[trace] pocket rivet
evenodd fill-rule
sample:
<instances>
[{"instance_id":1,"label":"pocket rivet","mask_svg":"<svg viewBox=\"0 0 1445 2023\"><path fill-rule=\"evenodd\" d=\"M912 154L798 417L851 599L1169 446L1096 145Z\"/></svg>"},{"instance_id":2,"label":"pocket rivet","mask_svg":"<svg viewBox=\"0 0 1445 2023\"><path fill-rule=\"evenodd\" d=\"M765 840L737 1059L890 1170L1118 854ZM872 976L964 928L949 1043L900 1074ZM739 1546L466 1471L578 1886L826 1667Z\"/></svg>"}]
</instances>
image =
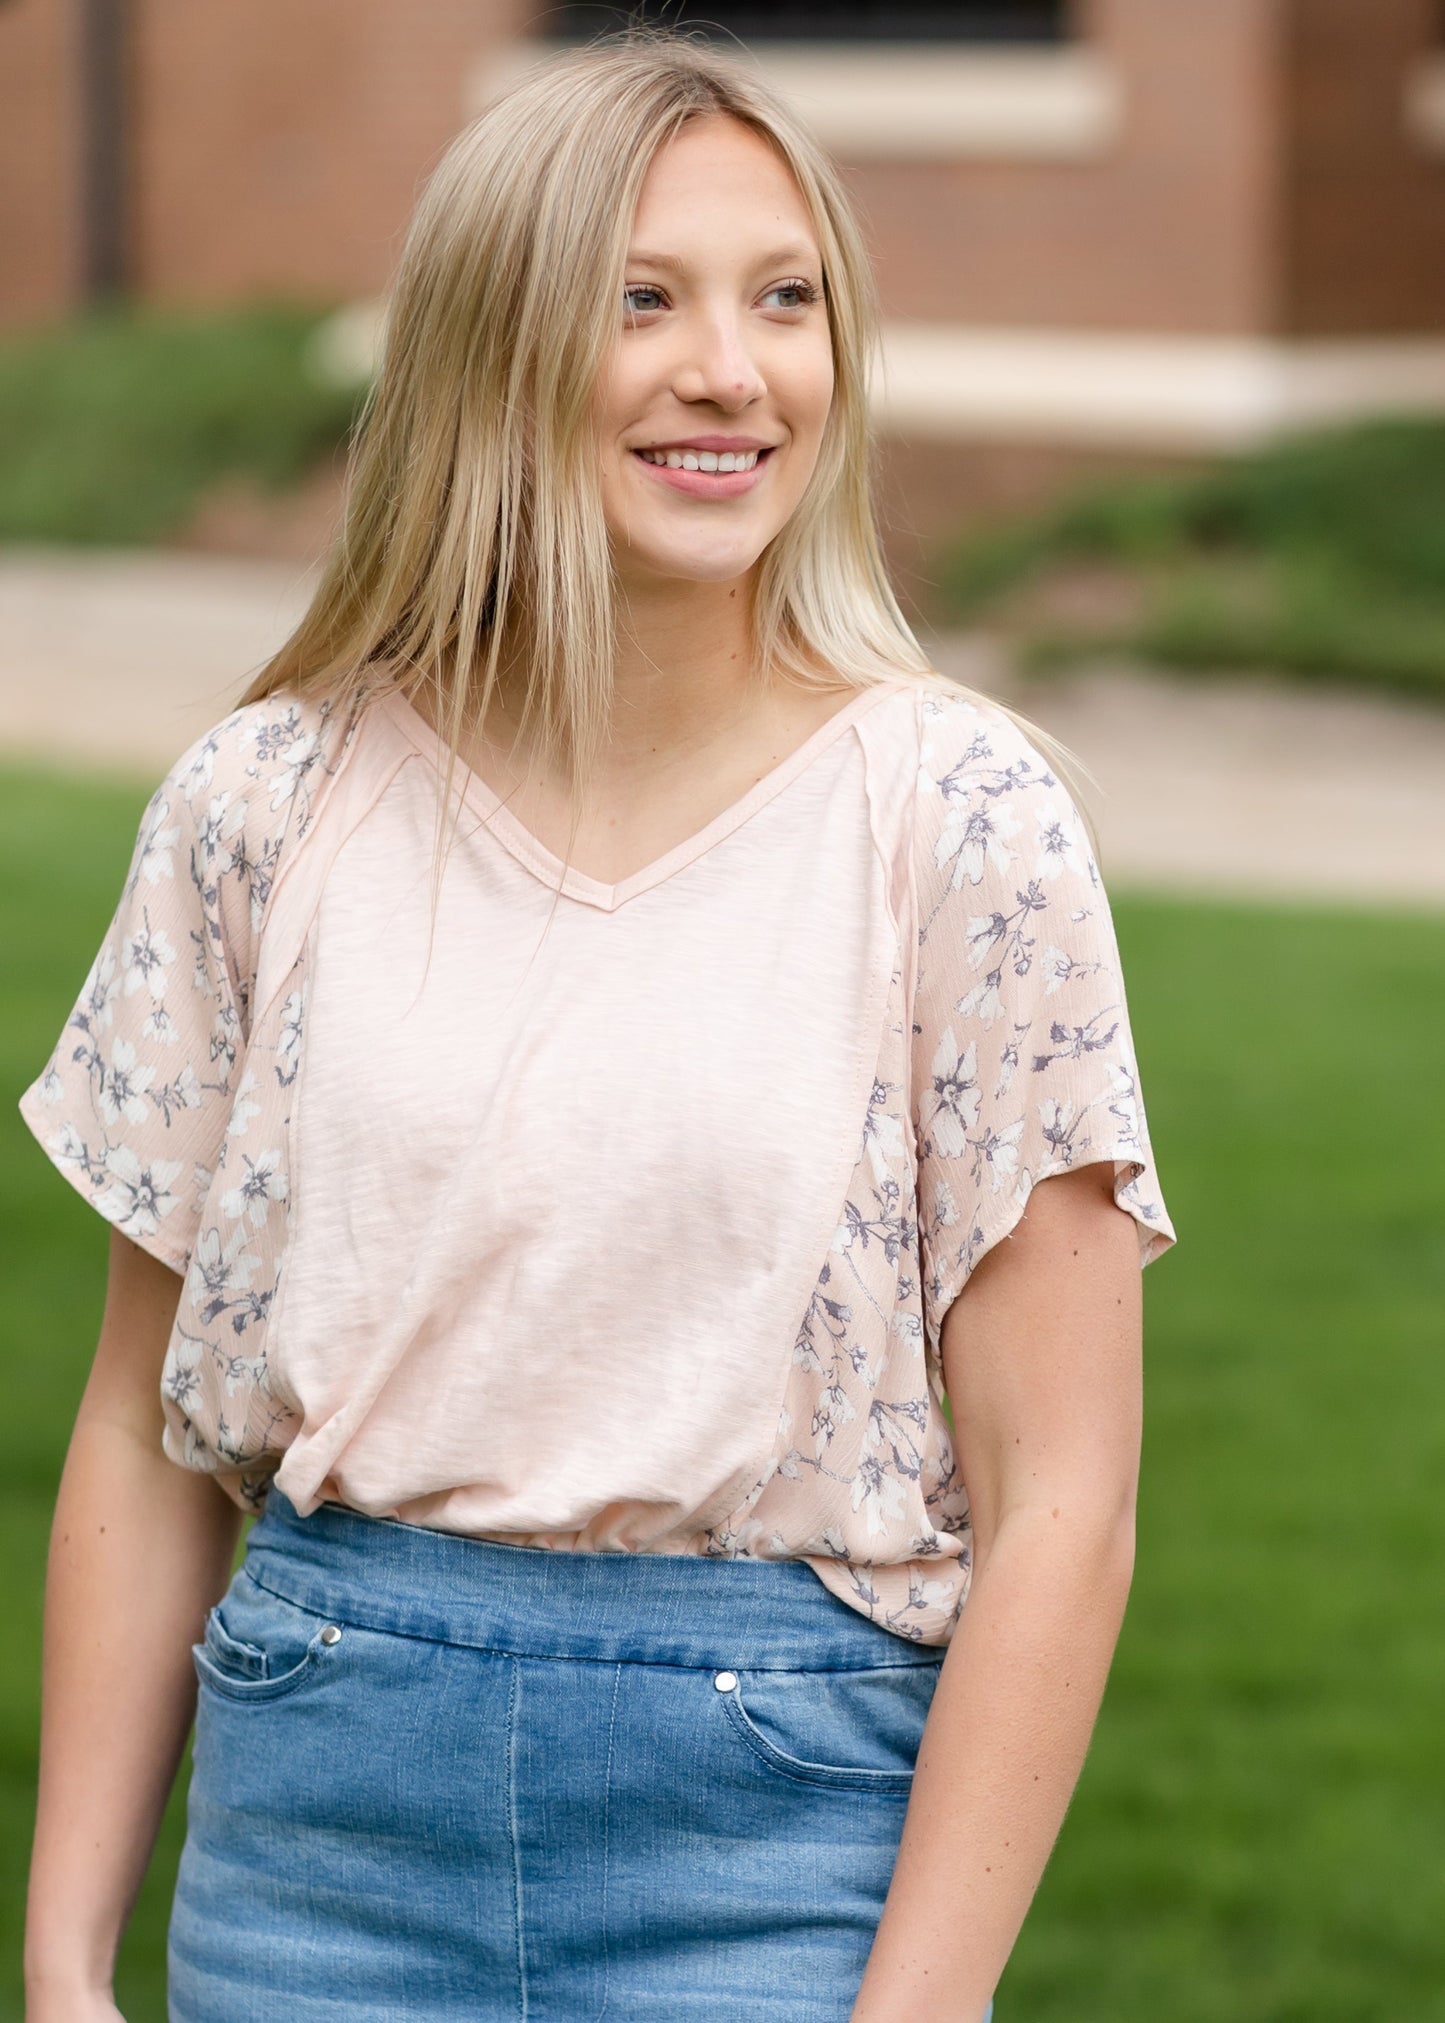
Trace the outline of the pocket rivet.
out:
<instances>
[{"instance_id":1,"label":"pocket rivet","mask_svg":"<svg viewBox=\"0 0 1445 2023\"><path fill-rule=\"evenodd\" d=\"M329 1624L321 1631L321 1641L324 1645L333 1646L341 1640L342 1634L341 1628L333 1624Z\"/></svg>"},{"instance_id":2,"label":"pocket rivet","mask_svg":"<svg viewBox=\"0 0 1445 2023\"><path fill-rule=\"evenodd\" d=\"M714 1683L716 1690L723 1692L731 1691L738 1685L737 1675L731 1671L724 1670L715 1674Z\"/></svg>"}]
</instances>

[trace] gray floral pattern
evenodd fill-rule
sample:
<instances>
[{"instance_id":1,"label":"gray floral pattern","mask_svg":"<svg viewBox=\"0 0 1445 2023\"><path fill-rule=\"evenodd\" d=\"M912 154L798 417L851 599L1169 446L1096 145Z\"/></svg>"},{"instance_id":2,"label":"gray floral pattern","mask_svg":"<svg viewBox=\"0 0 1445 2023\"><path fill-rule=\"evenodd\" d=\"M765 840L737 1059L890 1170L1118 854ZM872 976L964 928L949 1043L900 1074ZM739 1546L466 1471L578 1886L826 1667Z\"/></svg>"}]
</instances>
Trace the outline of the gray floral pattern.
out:
<instances>
[{"instance_id":1,"label":"gray floral pattern","mask_svg":"<svg viewBox=\"0 0 1445 2023\"><path fill-rule=\"evenodd\" d=\"M284 1266L288 1238L290 1098L304 1010L305 978L297 978L267 1030L251 1031L257 957L280 856L306 835L358 721L336 722L330 706L283 695L239 708L183 753L157 788L144 813L116 913L49 1064L21 1100L22 1113L59 1168L116 1228L184 1277L161 1380L165 1452L184 1465L216 1473L241 1507L258 1510L297 1418L270 1383L264 1335Z\"/></svg>"},{"instance_id":2,"label":"gray floral pattern","mask_svg":"<svg viewBox=\"0 0 1445 2023\"><path fill-rule=\"evenodd\" d=\"M943 1406L942 1319L983 1256L1017 1224L1038 1181L1086 1163L1113 1162L1115 1201L1136 1219L1142 1268L1176 1241L1158 1189L1138 1089L1117 941L1085 828L1071 797L1012 719L967 699L920 693L915 700L919 757L912 828L914 913L899 928L914 944L916 972L909 1002L901 946L860 1153L827 1261L799 1330L773 1467L736 1512L706 1535L706 1551L805 1557L834 1594L894 1633L929 1645L948 1642L966 1597L972 1562L967 1500Z\"/></svg>"},{"instance_id":3,"label":"gray floral pattern","mask_svg":"<svg viewBox=\"0 0 1445 2023\"><path fill-rule=\"evenodd\" d=\"M901 831L911 858L897 952L856 1161L825 1262L792 1344L774 1452L749 1493L722 1523L669 1538L663 1550L804 1559L840 1599L901 1637L946 1644L967 1594L972 1552L968 1505L942 1404L941 1321L982 1257L1016 1225L1039 1181L1088 1162L1113 1162L1115 1200L1136 1219L1143 1266L1175 1242L1154 1174L1109 907L1077 808L1034 746L1001 711L917 687L871 713L910 741L914 777ZM317 821L362 720L284 693L235 711L177 760L146 808L118 909L50 1062L22 1099L22 1113L57 1165L106 1218L185 1277L162 1377L166 1452L184 1465L214 1472L241 1506L257 1510L298 1423L295 1404L271 1378L265 1344L291 1241L291 1107L305 1038L307 945L263 1006L254 1003L259 949L283 852L297 848Z\"/></svg>"}]
</instances>

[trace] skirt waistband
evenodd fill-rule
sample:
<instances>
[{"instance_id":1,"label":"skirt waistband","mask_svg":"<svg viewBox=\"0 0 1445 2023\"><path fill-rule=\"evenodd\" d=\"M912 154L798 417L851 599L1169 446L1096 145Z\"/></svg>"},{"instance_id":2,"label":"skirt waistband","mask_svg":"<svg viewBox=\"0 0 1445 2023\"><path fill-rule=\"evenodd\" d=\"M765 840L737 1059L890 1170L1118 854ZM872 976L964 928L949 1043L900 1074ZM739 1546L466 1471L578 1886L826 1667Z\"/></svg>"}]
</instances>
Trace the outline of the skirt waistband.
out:
<instances>
[{"instance_id":1,"label":"skirt waistband","mask_svg":"<svg viewBox=\"0 0 1445 2023\"><path fill-rule=\"evenodd\" d=\"M804 1560L543 1549L437 1531L323 1502L304 1519L274 1483L247 1541L245 1568L261 1585L306 1608L352 1624L448 1644L528 1655L718 1668L849 1670L941 1662L943 1649L916 1644L876 1624L829 1592Z\"/></svg>"}]
</instances>

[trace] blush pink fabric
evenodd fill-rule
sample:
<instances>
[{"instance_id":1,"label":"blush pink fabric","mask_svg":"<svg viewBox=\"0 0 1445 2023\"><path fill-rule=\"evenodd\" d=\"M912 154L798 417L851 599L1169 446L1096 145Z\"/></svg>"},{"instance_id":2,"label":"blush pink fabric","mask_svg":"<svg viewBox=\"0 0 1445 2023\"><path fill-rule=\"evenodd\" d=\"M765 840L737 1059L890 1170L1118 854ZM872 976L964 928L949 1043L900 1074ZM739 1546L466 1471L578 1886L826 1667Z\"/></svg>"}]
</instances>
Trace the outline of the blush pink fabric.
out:
<instances>
[{"instance_id":1,"label":"blush pink fabric","mask_svg":"<svg viewBox=\"0 0 1445 2023\"><path fill-rule=\"evenodd\" d=\"M186 1277L162 1379L166 1451L257 1509L273 1476L304 1516L325 1499L415 1524L551 1549L802 1557L841 1599L904 1637L946 1643L967 1590L971 1532L943 1401L939 1328L980 1258L1014 1227L1041 1178L1103 1160L1146 1264L1174 1243L1149 1145L1112 921L1077 809L1035 748L1000 711L899 678L865 689L732 808L645 870L613 886L563 867L466 769L433 937L429 913L441 743L400 694L382 687L348 715L286 693L235 711L173 766L146 810L121 902L64 1034L20 1107L54 1161L106 1217Z\"/></svg>"}]
</instances>

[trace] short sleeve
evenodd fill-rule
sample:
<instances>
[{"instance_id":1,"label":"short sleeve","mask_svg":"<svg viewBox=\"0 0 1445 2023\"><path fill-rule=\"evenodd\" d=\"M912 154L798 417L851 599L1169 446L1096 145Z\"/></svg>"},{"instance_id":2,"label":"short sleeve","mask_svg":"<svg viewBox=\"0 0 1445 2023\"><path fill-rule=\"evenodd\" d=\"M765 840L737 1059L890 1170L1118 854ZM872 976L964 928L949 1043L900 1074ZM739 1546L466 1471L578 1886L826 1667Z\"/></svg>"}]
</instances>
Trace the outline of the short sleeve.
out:
<instances>
[{"instance_id":1,"label":"short sleeve","mask_svg":"<svg viewBox=\"0 0 1445 2023\"><path fill-rule=\"evenodd\" d=\"M1100 1161L1113 1164L1115 1203L1135 1219L1141 1269L1176 1241L1159 1187L1142 1099L1120 956L1109 904L1077 804L1036 747L1006 713L970 698L922 698L914 850L918 943L913 1026L914 1125L919 1155L919 1221L928 1337L937 1344L945 1313L984 1255L1019 1223L1034 1185L1051 1176Z\"/></svg>"},{"instance_id":2,"label":"short sleeve","mask_svg":"<svg viewBox=\"0 0 1445 2023\"><path fill-rule=\"evenodd\" d=\"M186 1272L224 1136L246 1044L260 922L298 781L317 744L302 705L268 702L239 709L181 754L144 808L118 905L49 1061L19 1101L25 1121L60 1172L114 1226L178 1274Z\"/></svg>"}]
</instances>

